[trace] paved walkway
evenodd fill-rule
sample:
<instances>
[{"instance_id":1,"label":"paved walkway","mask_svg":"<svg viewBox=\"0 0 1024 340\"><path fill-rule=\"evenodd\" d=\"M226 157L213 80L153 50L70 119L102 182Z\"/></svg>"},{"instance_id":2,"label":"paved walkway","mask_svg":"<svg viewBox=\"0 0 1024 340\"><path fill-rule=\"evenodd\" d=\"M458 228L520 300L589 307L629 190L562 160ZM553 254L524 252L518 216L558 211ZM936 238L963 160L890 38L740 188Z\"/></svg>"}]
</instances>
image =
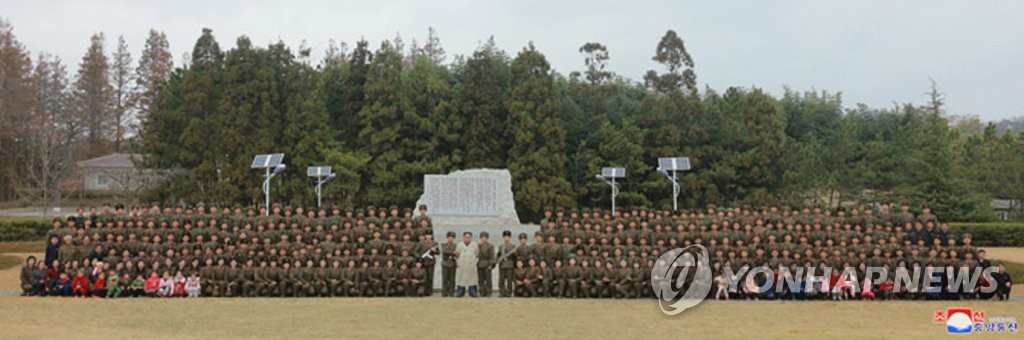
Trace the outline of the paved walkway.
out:
<instances>
[{"instance_id":1,"label":"paved walkway","mask_svg":"<svg viewBox=\"0 0 1024 340\"><path fill-rule=\"evenodd\" d=\"M52 208L48 211L42 207L25 207L27 208L0 209L0 217L43 217L66 216L74 214L77 208L75 207L64 207Z\"/></svg>"}]
</instances>

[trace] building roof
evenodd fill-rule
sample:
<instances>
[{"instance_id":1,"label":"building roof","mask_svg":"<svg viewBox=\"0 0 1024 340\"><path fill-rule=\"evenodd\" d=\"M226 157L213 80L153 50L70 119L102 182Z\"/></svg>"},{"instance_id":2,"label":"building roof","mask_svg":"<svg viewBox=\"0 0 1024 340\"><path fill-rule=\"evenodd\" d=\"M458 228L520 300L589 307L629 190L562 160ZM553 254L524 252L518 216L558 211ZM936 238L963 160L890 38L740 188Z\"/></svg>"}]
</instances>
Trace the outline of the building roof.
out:
<instances>
[{"instance_id":1,"label":"building roof","mask_svg":"<svg viewBox=\"0 0 1024 340\"><path fill-rule=\"evenodd\" d=\"M1010 210L1013 206L1019 203L1013 200L1003 199L993 199L990 205L992 209L999 210Z\"/></svg>"},{"instance_id":2,"label":"building roof","mask_svg":"<svg viewBox=\"0 0 1024 340\"><path fill-rule=\"evenodd\" d=\"M78 162L79 167L86 168L130 168L135 167L133 160L141 160L141 154L112 153L108 155L103 156Z\"/></svg>"}]
</instances>

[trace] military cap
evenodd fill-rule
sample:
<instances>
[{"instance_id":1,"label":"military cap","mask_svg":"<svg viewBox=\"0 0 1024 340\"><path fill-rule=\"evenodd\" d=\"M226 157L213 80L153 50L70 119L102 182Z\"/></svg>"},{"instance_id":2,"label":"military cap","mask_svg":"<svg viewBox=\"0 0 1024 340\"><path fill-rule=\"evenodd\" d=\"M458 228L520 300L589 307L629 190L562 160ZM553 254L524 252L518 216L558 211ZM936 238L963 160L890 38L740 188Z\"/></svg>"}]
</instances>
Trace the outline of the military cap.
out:
<instances>
[{"instance_id":1,"label":"military cap","mask_svg":"<svg viewBox=\"0 0 1024 340\"><path fill-rule=\"evenodd\" d=\"M518 239L528 239L528 234L524 232L522 232L518 235Z\"/></svg>"},{"instance_id":2,"label":"military cap","mask_svg":"<svg viewBox=\"0 0 1024 340\"><path fill-rule=\"evenodd\" d=\"M372 210L376 210L376 207L372 205L368 205L366 208L367 211Z\"/></svg>"},{"instance_id":3,"label":"military cap","mask_svg":"<svg viewBox=\"0 0 1024 340\"><path fill-rule=\"evenodd\" d=\"M446 234L447 237L455 237L456 235L457 234L453 231L448 231Z\"/></svg>"},{"instance_id":4,"label":"military cap","mask_svg":"<svg viewBox=\"0 0 1024 340\"><path fill-rule=\"evenodd\" d=\"M398 206L396 205L390 205L389 208L389 210L397 210L398 208Z\"/></svg>"},{"instance_id":5,"label":"military cap","mask_svg":"<svg viewBox=\"0 0 1024 340\"><path fill-rule=\"evenodd\" d=\"M409 213L407 212L412 212L412 209L409 207L407 207L403 209L403 212Z\"/></svg>"},{"instance_id":6,"label":"military cap","mask_svg":"<svg viewBox=\"0 0 1024 340\"><path fill-rule=\"evenodd\" d=\"M505 236L511 237L512 236L512 232L508 230L504 230L502 233L503 238Z\"/></svg>"}]
</instances>

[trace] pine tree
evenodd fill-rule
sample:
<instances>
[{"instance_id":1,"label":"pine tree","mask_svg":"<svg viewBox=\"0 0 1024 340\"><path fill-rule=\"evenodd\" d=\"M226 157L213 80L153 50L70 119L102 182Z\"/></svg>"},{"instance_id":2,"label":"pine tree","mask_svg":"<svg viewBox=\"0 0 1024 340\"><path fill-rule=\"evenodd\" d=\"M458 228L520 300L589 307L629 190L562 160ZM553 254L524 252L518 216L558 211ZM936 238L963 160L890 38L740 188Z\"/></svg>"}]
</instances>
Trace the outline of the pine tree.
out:
<instances>
[{"instance_id":1,"label":"pine tree","mask_svg":"<svg viewBox=\"0 0 1024 340\"><path fill-rule=\"evenodd\" d=\"M372 63L369 67L365 87L365 104L358 114L359 127L358 147L370 156L368 171L372 176L364 186L366 201L379 205L396 204L410 205L415 201L421 189L414 186L411 176L422 176L422 174L411 172L410 165L404 163L410 154L416 151L401 147L410 136L404 134L403 128L407 122L408 104L403 98L401 88L402 56L390 42L384 41L376 52Z\"/></svg>"},{"instance_id":2,"label":"pine tree","mask_svg":"<svg viewBox=\"0 0 1024 340\"><path fill-rule=\"evenodd\" d=\"M513 143L509 151L508 168L512 174L517 209L522 219L529 220L537 217L546 206L572 207L573 203L570 194L570 187L564 176L565 163L564 144L565 132L558 118L560 110L559 98L554 86L554 79L549 65L544 55L537 51L532 43L523 49L512 62L512 76L506 104L508 112L508 126L511 132Z\"/></svg>"},{"instance_id":3,"label":"pine tree","mask_svg":"<svg viewBox=\"0 0 1024 340\"><path fill-rule=\"evenodd\" d=\"M75 87L77 105L76 109L81 111L84 117L87 130L88 156L97 156L109 151L108 143L114 136L112 131L115 124L114 111L112 105L114 101L114 92L108 80L110 70L108 59L104 51L104 36L101 32L92 36L90 45L79 66Z\"/></svg>"},{"instance_id":4,"label":"pine tree","mask_svg":"<svg viewBox=\"0 0 1024 340\"><path fill-rule=\"evenodd\" d=\"M183 76L180 93L181 99L181 110L186 126L176 138L173 134L166 137L180 139L180 144L176 147L179 153L177 165L190 170L189 181L194 188L191 192L191 197L186 197L191 201L209 200L214 197L215 185L221 184L222 188L217 190L220 194L215 196L222 199L237 197L237 192L230 192L230 187L221 175L228 165L225 161L225 155L216 153L214 147L221 144L223 136L213 121L213 116L217 113L222 90L221 80L224 76L224 56L210 29L203 29L203 33L195 44L190 58L191 62Z\"/></svg>"},{"instance_id":5,"label":"pine tree","mask_svg":"<svg viewBox=\"0 0 1024 340\"><path fill-rule=\"evenodd\" d=\"M466 151L464 162L465 168L502 168L506 163L506 154L508 147L507 129L503 124L507 118L506 110L502 103L503 87L501 83L499 66L504 65L506 61L495 47L492 39L489 43L476 51L466 64L461 86L461 106L459 110L466 121L466 126L461 143Z\"/></svg>"},{"instance_id":6,"label":"pine tree","mask_svg":"<svg viewBox=\"0 0 1024 340\"><path fill-rule=\"evenodd\" d=\"M0 127L0 157L8 161L0 162L0 200L11 200L17 198L17 189L21 186L20 174L24 171L23 166L29 151L26 147L17 141L26 138L30 104L32 62L26 49L17 39L13 32L13 27L5 20L0 17Z\"/></svg>"},{"instance_id":7,"label":"pine tree","mask_svg":"<svg viewBox=\"0 0 1024 340\"><path fill-rule=\"evenodd\" d=\"M136 111L135 123L140 127L144 124L152 109L153 103L168 80L173 70L173 62L167 38L165 33L151 29L146 40L145 46L140 56L134 75L135 85L133 92L132 105Z\"/></svg>"},{"instance_id":8,"label":"pine tree","mask_svg":"<svg viewBox=\"0 0 1024 340\"><path fill-rule=\"evenodd\" d=\"M353 147L362 144L358 141L360 129L358 114L363 108L365 101L365 88L370 65L373 60L373 55L368 46L368 42L364 40L359 40L355 49L350 56L341 90L341 99L340 108L336 105L329 105L333 125L337 134L337 138L342 142L344 146Z\"/></svg>"}]
</instances>

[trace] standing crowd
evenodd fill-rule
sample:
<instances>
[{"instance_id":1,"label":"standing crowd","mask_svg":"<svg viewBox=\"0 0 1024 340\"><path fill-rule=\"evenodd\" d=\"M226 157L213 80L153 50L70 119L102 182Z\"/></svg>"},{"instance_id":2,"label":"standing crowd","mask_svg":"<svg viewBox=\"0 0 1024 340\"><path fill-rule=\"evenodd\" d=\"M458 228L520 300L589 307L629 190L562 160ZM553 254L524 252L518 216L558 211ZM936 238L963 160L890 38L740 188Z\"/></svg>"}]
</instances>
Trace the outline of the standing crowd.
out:
<instances>
[{"instance_id":1,"label":"standing crowd","mask_svg":"<svg viewBox=\"0 0 1024 340\"><path fill-rule=\"evenodd\" d=\"M21 276L24 295L99 297L231 297L424 296L433 295L435 265L441 265L441 296L492 296L494 285L500 297L653 298L652 281L676 285L675 278L652 277L652 269L662 254L691 245L703 245L715 280L708 297L731 299L1008 299L1013 280L1001 265L980 286L995 285L994 292L957 289L949 279L955 270L978 271L992 266L984 251L972 245L970 234L955 235L924 206L916 216L905 203L896 212L883 203L876 214L872 207L830 210L818 207L749 209L745 208L718 209L713 206L701 211L677 212L636 208L612 216L608 211L547 209L534 236L506 231L493 243L488 233L448 233L437 243L426 206L400 211L395 205L388 208L309 210L276 206L270 211L222 207L206 207L201 204L190 208L101 206L52 223L44 259L27 258ZM809 268L818 274L796 277L797 287L781 286L766 292L754 290L770 278L750 272L750 268L772 268L775 285L785 281L781 269ZM935 288L892 284L897 268L942 268L925 274L938 278ZM864 279L868 267L886 267L890 276L880 285ZM827 268L855 268L858 279L820 277ZM490 281L496 269L499 283Z\"/></svg>"}]
</instances>

